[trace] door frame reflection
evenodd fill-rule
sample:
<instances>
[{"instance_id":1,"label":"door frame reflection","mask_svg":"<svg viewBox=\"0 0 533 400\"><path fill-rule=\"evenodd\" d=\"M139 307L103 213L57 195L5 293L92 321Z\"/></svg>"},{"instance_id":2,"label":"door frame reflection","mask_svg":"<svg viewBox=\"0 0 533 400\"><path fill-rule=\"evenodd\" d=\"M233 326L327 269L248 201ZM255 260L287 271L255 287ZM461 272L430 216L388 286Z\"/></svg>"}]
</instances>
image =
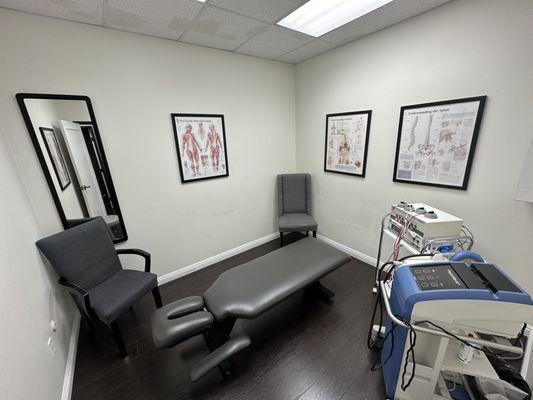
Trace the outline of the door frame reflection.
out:
<instances>
[{"instance_id":1,"label":"door frame reflection","mask_svg":"<svg viewBox=\"0 0 533 400\"><path fill-rule=\"evenodd\" d=\"M105 151L91 101L89 97L84 95L49 94L31 93L17 93L16 98L29 134L51 193L53 199L64 229L68 229L70 226L57 192L49 169L40 145L27 108L25 102L28 99L57 100L68 100L81 101L85 102L90 117L90 121L72 121L82 125L91 125L93 129L94 138L100 154L100 161L104 170L107 186L111 201L118 217L123 236L113 239L115 243L126 241L128 237L117 194L116 193Z\"/></svg>"}]
</instances>

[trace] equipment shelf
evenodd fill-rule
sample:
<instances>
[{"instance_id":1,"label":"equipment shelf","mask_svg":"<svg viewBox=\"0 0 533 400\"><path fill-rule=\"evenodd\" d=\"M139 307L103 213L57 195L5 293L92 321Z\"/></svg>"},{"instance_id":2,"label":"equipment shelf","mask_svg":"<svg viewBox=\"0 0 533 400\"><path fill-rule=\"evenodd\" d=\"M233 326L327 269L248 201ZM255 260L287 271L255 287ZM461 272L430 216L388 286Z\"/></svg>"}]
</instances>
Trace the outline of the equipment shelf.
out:
<instances>
[{"instance_id":1,"label":"equipment shelf","mask_svg":"<svg viewBox=\"0 0 533 400\"><path fill-rule=\"evenodd\" d=\"M477 350L475 350L474 355L470 363L466 364L460 361L457 356L460 346L457 341L450 341L447 348L441 368L441 370L454 372L465 375L477 376L495 380L499 380L499 377L484 353Z\"/></svg>"}]
</instances>

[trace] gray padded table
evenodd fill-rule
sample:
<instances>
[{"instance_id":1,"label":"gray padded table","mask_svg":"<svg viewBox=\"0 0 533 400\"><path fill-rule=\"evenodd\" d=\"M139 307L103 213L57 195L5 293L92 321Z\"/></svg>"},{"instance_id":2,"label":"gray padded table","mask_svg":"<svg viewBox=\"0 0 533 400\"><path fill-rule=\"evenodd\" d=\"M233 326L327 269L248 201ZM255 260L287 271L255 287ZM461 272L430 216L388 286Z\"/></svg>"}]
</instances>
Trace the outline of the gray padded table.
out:
<instances>
[{"instance_id":1,"label":"gray padded table","mask_svg":"<svg viewBox=\"0 0 533 400\"><path fill-rule=\"evenodd\" d=\"M341 251L317 239L309 237L298 241L290 245L279 249L259 258L231 269L221 274L203 296L207 308L214 316L219 321L229 318L253 319L299 290L305 288L350 260L349 256Z\"/></svg>"},{"instance_id":2,"label":"gray padded table","mask_svg":"<svg viewBox=\"0 0 533 400\"><path fill-rule=\"evenodd\" d=\"M318 280L350 260L349 256L333 247L317 239L309 237L275 251L222 273L202 296L193 296L178 300L154 312L152 316L152 333L154 345L159 348L171 347L197 334L202 334L211 352L196 364L189 376L195 382L216 366L225 377L231 373L231 363L229 358L249 346L251 342L245 332L236 337L230 337L236 319L253 319L303 289L329 303L334 294L320 284Z\"/></svg>"}]
</instances>

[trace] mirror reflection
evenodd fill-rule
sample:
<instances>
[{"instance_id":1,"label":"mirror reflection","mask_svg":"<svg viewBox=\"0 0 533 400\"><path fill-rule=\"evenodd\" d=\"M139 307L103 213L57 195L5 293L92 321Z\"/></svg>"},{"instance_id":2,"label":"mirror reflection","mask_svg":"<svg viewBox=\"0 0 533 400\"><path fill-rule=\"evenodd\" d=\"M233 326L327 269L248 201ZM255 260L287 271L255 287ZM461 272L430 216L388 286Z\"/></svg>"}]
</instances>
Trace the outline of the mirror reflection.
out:
<instances>
[{"instance_id":1,"label":"mirror reflection","mask_svg":"<svg viewBox=\"0 0 533 400\"><path fill-rule=\"evenodd\" d=\"M112 232L116 242L126 240L127 236L99 133L90 100L82 96L53 96L47 99L45 95L30 95L21 94L17 95L26 123L46 176L65 229L99 216L103 218Z\"/></svg>"}]
</instances>

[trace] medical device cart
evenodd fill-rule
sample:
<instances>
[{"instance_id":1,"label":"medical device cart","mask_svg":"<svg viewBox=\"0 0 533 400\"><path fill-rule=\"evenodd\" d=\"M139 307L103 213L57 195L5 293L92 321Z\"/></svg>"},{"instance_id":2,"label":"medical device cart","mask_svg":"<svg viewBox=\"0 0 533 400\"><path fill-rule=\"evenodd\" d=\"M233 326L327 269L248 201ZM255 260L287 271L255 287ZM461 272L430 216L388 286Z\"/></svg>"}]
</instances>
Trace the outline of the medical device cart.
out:
<instances>
[{"instance_id":1,"label":"medical device cart","mask_svg":"<svg viewBox=\"0 0 533 400\"><path fill-rule=\"evenodd\" d=\"M382 369L388 398L400 400L450 399L449 376L477 377L493 380L500 379L484 352L475 349L473 359L468 363L461 362L457 355L461 344L458 339L479 346L520 355L524 352L521 347L490 341L479 336L471 337L454 329L462 328L468 331L484 334L494 334L508 338L514 338L522 325L532 319L533 300L495 265L484 263L462 264L464 263L426 261L422 263L405 264L397 270L392 290L384 281L379 281L380 293L388 317L387 332L396 327L395 335L387 335L381 354ZM412 348L414 352L410 355L409 330L416 330L416 345ZM403 378L413 378L405 389L401 389ZM433 321L436 325L432 326L425 321ZM531 351L528 343L526 352ZM453 336L448 332L456 330ZM439 326L447 329L438 330Z\"/></svg>"}]
</instances>

